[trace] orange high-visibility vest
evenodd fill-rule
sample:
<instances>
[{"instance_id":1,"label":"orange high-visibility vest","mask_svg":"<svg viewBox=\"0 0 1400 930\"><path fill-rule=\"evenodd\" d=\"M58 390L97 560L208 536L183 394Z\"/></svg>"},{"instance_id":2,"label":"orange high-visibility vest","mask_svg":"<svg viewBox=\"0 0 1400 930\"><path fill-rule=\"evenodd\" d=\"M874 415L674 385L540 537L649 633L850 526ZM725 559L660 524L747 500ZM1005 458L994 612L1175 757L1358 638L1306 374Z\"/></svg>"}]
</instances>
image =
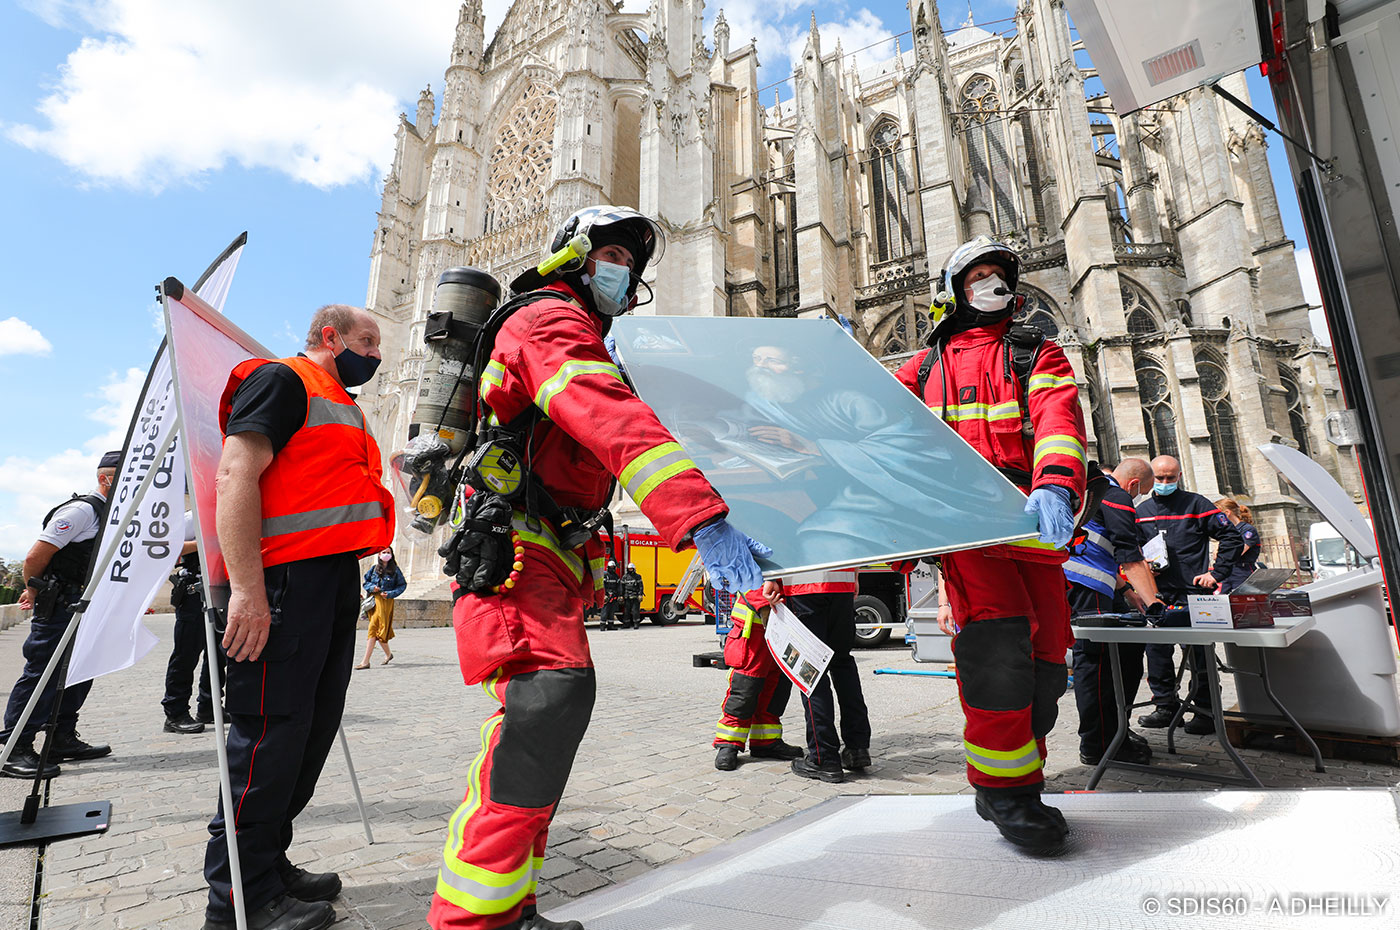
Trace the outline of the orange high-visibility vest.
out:
<instances>
[{"instance_id":1,"label":"orange high-visibility vest","mask_svg":"<svg viewBox=\"0 0 1400 930\"><path fill-rule=\"evenodd\" d=\"M307 418L260 477L261 509L261 553L264 567L315 557L350 552L361 556L381 550L392 542L395 513L390 492L383 486L379 448L367 428L364 415L344 388L318 364L305 357L277 359L299 375L307 392ZM235 390L256 368L275 360L251 359L239 364L232 372L219 404L220 430L226 429Z\"/></svg>"}]
</instances>

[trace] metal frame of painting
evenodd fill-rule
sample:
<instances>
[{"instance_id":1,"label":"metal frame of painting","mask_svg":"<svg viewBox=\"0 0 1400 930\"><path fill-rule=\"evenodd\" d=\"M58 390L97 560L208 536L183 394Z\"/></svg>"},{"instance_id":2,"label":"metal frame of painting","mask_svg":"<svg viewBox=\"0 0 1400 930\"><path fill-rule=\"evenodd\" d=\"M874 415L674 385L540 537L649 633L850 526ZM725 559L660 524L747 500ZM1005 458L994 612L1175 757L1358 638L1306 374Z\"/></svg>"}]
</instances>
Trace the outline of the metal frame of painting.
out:
<instances>
[{"instance_id":1,"label":"metal frame of painting","mask_svg":"<svg viewBox=\"0 0 1400 930\"><path fill-rule=\"evenodd\" d=\"M612 329L628 378L729 504L732 524L775 550L773 558L760 563L767 577L925 556L1035 537L1037 519L1024 513L1025 496L832 321L754 318L655 317L617 318Z\"/></svg>"}]
</instances>

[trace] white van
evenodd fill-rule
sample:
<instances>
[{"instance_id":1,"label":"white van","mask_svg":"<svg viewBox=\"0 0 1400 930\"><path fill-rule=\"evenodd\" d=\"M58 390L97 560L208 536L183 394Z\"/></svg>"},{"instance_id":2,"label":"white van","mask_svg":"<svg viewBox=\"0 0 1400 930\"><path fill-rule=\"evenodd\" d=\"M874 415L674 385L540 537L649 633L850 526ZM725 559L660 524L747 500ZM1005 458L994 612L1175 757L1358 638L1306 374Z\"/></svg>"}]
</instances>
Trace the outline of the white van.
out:
<instances>
[{"instance_id":1,"label":"white van","mask_svg":"<svg viewBox=\"0 0 1400 930\"><path fill-rule=\"evenodd\" d=\"M1365 561L1357 552L1329 522L1317 522L1309 526L1308 557L1312 567L1303 566L1305 571L1310 570L1316 580L1334 577L1366 565ZM1369 518L1366 523L1371 526Z\"/></svg>"}]
</instances>

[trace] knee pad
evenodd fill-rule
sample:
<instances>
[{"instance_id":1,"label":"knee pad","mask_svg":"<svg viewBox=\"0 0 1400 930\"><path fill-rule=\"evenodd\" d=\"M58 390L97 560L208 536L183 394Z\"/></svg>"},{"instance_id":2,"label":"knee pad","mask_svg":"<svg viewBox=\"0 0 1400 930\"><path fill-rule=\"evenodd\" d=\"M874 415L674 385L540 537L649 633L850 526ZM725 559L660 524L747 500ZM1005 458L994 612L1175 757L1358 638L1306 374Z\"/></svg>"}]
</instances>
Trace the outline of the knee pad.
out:
<instances>
[{"instance_id":1,"label":"knee pad","mask_svg":"<svg viewBox=\"0 0 1400 930\"><path fill-rule=\"evenodd\" d=\"M740 720L750 720L757 711L758 697L764 682L763 678L746 675L736 672L731 672L728 694L723 706L723 713Z\"/></svg>"},{"instance_id":2,"label":"knee pad","mask_svg":"<svg viewBox=\"0 0 1400 930\"><path fill-rule=\"evenodd\" d=\"M572 668L535 671L510 678L505 691L505 714L493 756L490 777L491 801L524 808L545 808L556 804L562 794L578 747L587 728L595 699L596 679L592 668Z\"/></svg>"},{"instance_id":3,"label":"knee pad","mask_svg":"<svg viewBox=\"0 0 1400 930\"><path fill-rule=\"evenodd\" d=\"M1058 715L1058 700L1066 691L1068 679L1068 672L1065 664L1048 662L1037 658L1034 662L1034 690L1031 719L1033 733L1037 739L1043 738L1052 730Z\"/></svg>"},{"instance_id":4,"label":"knee pad","mask_svg":"<svg viewBox=\"0 0 1400 930\"><path fill-rule=\"evenodd\" d=\"M790 680L778 673L780 678L771 696L767 710L771 714L777 717L781 717L786 708L791 695L792 685Z\"/></svg>"},{"instance_id":5,"label":"knee pad","mask_svg":"<svg viewBox=\"0 0 1400 930\"><path fill-rule=\"evenodd\" d=\"M1035 672L1031 649L1029 620L1025 617L983 619L968 623L954 639L954 652L963 699L970 706L981 710L998 711L1021 710L1032 704L1035 691Z\"/></svg>"}]
</instances>

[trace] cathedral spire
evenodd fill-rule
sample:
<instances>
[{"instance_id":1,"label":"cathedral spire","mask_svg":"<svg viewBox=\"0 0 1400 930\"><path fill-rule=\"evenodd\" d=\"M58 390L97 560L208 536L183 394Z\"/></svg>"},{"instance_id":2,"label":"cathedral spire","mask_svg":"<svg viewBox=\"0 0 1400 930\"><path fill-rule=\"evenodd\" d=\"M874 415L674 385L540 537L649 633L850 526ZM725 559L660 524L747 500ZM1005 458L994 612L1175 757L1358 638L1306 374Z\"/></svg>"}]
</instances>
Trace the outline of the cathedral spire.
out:
<instances>
[{"instance_id":1,"label":"cathedral spire","mask_svg":"<svg viewBox=\"0 0 1400 930\"><path fill-rule=\"evenodd\" d=\"M969 0L969 13L966 22L963 24L964 28L975 26L972 5L972 0Z\"/></svg>"},{"instance_id":2,"label":"cathedral spire","mask_svg":"<svg viewBox=\"0 0 1400 930\"><path fill-rule=\"evenodd\" d=\"M460 8L450 60L450 66L466 65L474 67L480 65L484 42L483 17L481 0L464 0Z\"/></svg>"}]
</instances>

